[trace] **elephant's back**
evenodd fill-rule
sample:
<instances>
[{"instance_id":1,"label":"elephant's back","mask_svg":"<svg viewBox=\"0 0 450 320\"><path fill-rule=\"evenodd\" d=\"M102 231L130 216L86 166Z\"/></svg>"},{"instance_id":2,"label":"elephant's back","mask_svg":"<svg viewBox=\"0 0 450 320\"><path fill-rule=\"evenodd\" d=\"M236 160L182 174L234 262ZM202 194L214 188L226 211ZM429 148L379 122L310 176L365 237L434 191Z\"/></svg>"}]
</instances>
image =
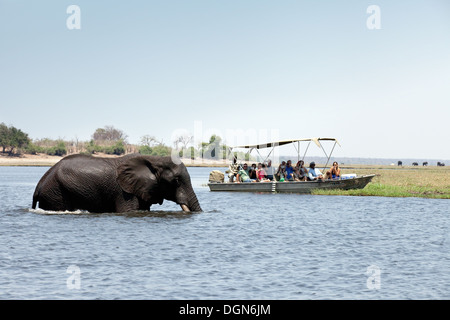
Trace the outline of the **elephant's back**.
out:
<instances>
[{"instance_id":1,"label":"elephant's back","mask_svg":"<svg viewBox=\"0 0 450 320\"><path fill-rule=\"evenodd\" d=\"M95 193L101 190L105 190L106 193L113 191L117 185L116 181L117 175L114 163L106 158L98 158L90 156L78 155L70 158L66 158L60 162L56 172L56 177L60 184L72 192L78 192L81 186L88 192Z\"/></svg>"},{"instance_id":2,"label":"elephant's back","mask_svg":"<svg viewBox=\"0 0 450 320\"><path fill-rule=\"evenodd\" d=\"M56 178L65 197L79 209L85 209L92 212L109 211L114 210L114 204L118 193L121 193L120 187L117 182L117 178L116 165L113 159L79 155L69 158L65 158L60 164L56 174Z\"/></svg>"},{"instance_id":3,"label":"elephant's back","mask_svg":"<svg viewBox=\"0 0 450 320\"><path fill-rule=\"evenodd\" d=\"M115 165L112 159L95 157L83 155L73 155L65 158L58 163L58 167L56 168L58 179L62 181L67 179L78 180L88 179L84 182L88 183L90 179L94 179L90 182L100 183L101 180L109 180L116 177Z\"/></svg>"}]
</instances>

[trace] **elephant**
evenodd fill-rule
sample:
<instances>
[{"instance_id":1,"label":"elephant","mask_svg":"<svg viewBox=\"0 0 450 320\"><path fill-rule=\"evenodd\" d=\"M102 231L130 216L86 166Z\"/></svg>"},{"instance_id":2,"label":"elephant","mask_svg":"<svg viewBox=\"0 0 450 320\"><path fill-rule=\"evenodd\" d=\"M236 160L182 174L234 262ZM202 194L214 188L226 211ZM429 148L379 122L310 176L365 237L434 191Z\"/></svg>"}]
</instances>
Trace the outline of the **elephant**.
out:
<instances>
[{"instance_id":1,"label":"elephant","mask_svg":"<svg viewBox=\"0 0 450 320\"><path fill-rule=\"evenodd\" d=\"M412 165L414 166L418 166L418 163L417 162L413 162Z\"/></svg>"},{"instance_id":2,"label":"elephant","mask_svg":"<svg viewBox=\"0 0 450 320\"><path fill-rule=\"evenodd\" d=\"M152 204L162 204L164 199L173 201L180 205L183 211L196 212L202 211L196 195L193 189L188 171L183 163L175 164L171 157L147 156L136 154L131 154L115 158L103 158L90 155L77 154L67 156L58 162L43 175L36 187L33 197L32 208L35 210L38 202L41 209L55 211L65 211L86 210L93 213L110 212L125 212L139 210L149 210Z\"/></svg>"},{"instance_id":3,"label":"elephant","mask_svg":"<svg viewBox=\"0 0 450 320\"><path fill-rule=\"evenodd\" d=\"M402 161L398 161L398 166L402 166Z\"/></svg>"}]
</instances>

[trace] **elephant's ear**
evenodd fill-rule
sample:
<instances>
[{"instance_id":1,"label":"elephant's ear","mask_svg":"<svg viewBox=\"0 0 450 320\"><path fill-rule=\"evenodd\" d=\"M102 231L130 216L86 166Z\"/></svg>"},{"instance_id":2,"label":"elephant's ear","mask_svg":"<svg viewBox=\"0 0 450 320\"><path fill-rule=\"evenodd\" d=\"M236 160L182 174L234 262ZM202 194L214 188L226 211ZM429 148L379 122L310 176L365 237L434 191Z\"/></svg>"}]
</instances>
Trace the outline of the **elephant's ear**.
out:
<instances>
[{"instance_id":1,"label":"elephant's ear","mask_svg":"<svg viewBox=\"0 0 450 320\"><path fill-rule=\"evenodd\" d=\"M135 157L127 160L118 166L117 171L118 174L117 181L120 186L125 192L133 194L146 201L149 201L152 197L152 195L156 193L158 189L158 175L156 170L148 160L142 157Z\"/></svg>"}]
</instances>

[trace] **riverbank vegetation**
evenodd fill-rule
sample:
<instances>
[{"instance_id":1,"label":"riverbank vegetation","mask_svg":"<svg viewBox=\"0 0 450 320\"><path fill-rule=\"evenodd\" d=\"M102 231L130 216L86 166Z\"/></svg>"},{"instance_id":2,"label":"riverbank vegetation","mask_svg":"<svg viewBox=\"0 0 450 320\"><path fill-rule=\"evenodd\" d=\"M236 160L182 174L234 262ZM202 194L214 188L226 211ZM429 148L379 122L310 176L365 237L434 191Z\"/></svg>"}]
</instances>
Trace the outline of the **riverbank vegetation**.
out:
<instances>
[{"instance_id":1,"label":"riverbank vegetation","mask_svg":"<svg viewBox=\"0 0 450 320\"><path fill-rule=\"evenodd\" d=\"M320 190L314 191L314 194L327 195L373 196L394 197L416 197L446 199L450 199L450 167L418 167L414 168L408 167L396 167L392 168L388 167L370 168L357 168L343 169L344 173L355 173L359 175L372 174L376 174L376 176L364 189L350 190Z\"/></svg>"},{"instance_id":2,"label":"riverbank vegetation","mask_svg":"<svg viewBox=\"0 0 450 320\"><path fill-rule=\"evenodd\" d=\"M182 134L175 138L172 146L167 145L157 138L149 134L142 136L138 144L132 144L127 141L127 135L123 131L112 126L107 126L96 129L88 141L82 141L76 137L69 140L60 138L55 140L50 138L36 139L30 138L28 134L17 128L0 123L0 154L14 157L18 157L22 155L34 155L65 156L71 154L93 154L122 155L132 153L139 153L147 155L162 156L169 156L175 151L181 158L190 159L194 159L199 158L213 160L222 160L227 159L228 146L222 142L222 138L214 134L210 137L209 141L202 142L194 146L193 136L189 134ZM241 152L236 155L242 159L249 160L253 158L248 155Z\"/></svg>"}]
</instances>

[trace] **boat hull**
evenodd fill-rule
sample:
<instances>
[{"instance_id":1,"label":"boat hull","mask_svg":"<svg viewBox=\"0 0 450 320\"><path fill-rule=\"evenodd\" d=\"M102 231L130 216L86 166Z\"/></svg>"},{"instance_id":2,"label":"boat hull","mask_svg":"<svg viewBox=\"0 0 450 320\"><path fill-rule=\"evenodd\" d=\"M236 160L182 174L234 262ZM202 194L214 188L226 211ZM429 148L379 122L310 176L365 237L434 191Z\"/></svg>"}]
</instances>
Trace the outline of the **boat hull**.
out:
<instances>
[{"instance_id":1,"label":"boat hull","mask_svg":"<svg viewBox=\"0 0 450 320\"><path fill-rule=\"evenodd\" d=\"M366 175L348 179L316 181L306 181L302 182L298 181L286 182L266 182L244 183L207 183L211 191L244 192L249 192L292 193L311 193L311 191L319 189L340 189L344 190L357 189L363 189L372 179L376 175Z\"/></svg>"}]
</instances>

